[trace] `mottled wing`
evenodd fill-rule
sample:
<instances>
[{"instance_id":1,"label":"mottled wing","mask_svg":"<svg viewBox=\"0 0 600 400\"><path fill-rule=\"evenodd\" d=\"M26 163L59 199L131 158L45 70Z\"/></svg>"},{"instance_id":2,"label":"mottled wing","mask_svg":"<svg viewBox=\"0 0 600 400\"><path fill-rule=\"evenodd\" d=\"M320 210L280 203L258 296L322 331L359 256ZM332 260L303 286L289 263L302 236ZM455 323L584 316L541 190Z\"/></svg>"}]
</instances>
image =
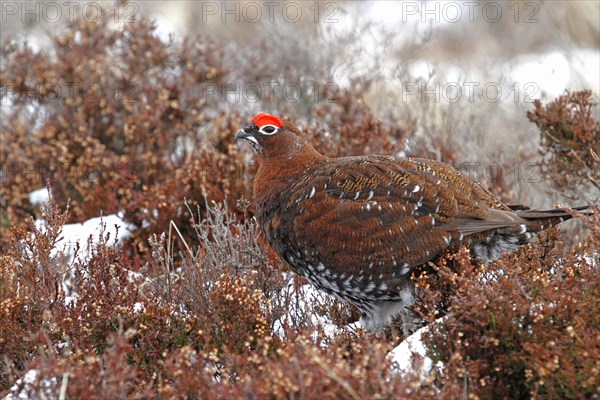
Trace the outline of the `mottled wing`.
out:
<instances>
[{"instance_id":1,"label":"mottled wing","mask_svg":"<svg viewBox=\"0 0 600 400\"><path fill-rule=\"evenodd\" d=\"M415 266L422 264L438 255L454 241L462 239L460 227L474 220L482 223L489 215L489 209L496 199L474 182L446 165L425 160L409 159L376 156L334 159L322 165L303 180L291 192L295 194L288 200L289 220L283 222L289 229L289 242L299 254L311 264L322 264L335 273L342 271L347 274L354 270L383 276L392 279L408 273Z\"/></svg>"}]
</instances>

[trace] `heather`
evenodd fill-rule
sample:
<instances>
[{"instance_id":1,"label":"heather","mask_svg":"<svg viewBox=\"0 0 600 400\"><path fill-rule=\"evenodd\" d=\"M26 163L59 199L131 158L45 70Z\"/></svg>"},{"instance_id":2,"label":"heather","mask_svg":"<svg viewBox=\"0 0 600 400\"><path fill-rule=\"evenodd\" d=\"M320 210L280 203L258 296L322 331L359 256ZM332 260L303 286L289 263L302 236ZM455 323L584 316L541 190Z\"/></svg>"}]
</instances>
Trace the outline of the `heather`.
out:
<instances>
[{"instance_id":1,"label":"heather","mask_svg":"<svg viewBox=\"0 0 600 400\"><path fill-rule=\"evenodd\" d=\"M421 299L416 308L434 328L424 336L428 357L444 366L421 377L419 358L408 374L398 374L387 354L404 338L394 326L378 335L347 326L360 317L354 308L307 290L303 279L293 276L261 235L255 221L251 190L257 160L248 147L235 144L234 135L259 106L294 121L318 150L329 156L364 154L403 154L435 158L458 165L470 157L459 144L476 140L447 126L437 136L420 109L409 109L409 118L386 117L368 100L377 92L375 79L367 73L331 91L332 72L303 64L287 69L262 59L270 50L265 42L241 49L206 34L170 41L158 39L153 22L144 19L115 28L108 19L95 22L77 20L50 38L50 46L39 51L12 37L3 43L0 85L11 107L2 111L0 214L0 389L3 396L29 370L37 371L35 383L23 389L33 398L44 392L64 398L528 398L594 399L600 389L598 248L600 244L600 214L579 218L580 222L542 234L538 240L488 267L472 263L464 248L414 272ZM600 126L593 113L597 108L592 91L570 91L550 101L538 101L518 118L530 118L540 150L521 155L536 164L553 191L590 202L598 186ZM229 83L310 79L317 91L291 102L277 95L257 103L223 101ZM99 240L67 244L61 239L63 226L118 212L136 229L119 241L113 227L105 226ZM508 201L518 201L506 174L489 181L487 186ZM35 207L28 199L29 192L43 187L50 191L51 203ZM217 88L218 95L207 95L207 88ZM43 228L34 219L46 220Z\"/></svg>"}]
</instances>

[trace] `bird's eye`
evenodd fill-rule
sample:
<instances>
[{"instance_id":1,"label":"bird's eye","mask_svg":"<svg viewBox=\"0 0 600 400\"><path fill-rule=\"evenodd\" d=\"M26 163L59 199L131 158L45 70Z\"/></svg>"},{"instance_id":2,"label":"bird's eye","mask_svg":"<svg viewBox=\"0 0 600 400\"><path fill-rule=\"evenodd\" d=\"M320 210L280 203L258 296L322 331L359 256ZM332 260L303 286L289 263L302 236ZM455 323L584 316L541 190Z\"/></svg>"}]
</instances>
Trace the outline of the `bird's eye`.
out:
<instances>
[{"instance_id":1,"label":"bird's eye","mask_svg":"<svg viewBox=\"0 0 600 400\"><path fill-rule=\"evenodd\" d=\"M272 125L267 125L263 126L258 130L262 133L266 135L271 135L275 134L278 130L278 128Z\"/></svg>"}]
</instances>

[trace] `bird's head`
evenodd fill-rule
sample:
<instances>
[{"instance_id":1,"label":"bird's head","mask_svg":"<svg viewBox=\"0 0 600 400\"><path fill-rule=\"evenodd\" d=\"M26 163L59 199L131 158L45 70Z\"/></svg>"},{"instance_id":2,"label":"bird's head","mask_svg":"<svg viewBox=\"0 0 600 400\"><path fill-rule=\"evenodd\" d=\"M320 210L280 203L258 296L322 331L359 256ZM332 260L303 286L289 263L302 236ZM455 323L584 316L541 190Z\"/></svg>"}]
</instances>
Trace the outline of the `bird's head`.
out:
<instances>
[{"instance_id":1,"label":"bird's head","mask_svg":"<svg viewBox=\"0 0 600 400\"><path fill-rule=\"evenodd\" d=\"M251 143L256 152L265 159L281 156L287 156L301 150L302 147L306 142L299 137L300 133L292 124L286 122L282 122L279 118L265 113L259 113L253 117L248 125L236 133L236 140L244 139Z\"/></svg>"}]
</instances>

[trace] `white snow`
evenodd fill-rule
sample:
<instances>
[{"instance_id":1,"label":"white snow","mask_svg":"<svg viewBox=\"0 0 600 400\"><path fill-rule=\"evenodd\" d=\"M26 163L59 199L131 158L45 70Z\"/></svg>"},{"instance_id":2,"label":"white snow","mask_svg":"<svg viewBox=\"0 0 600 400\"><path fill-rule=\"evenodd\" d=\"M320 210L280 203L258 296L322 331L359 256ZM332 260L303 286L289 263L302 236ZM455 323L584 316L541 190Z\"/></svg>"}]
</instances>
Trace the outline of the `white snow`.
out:
<instances>
[{"instance_id":1,"label":"white snow","mask_svg":"<svg viewBox=\"0 0 600 400\"><path fill-rule=\"evenodd\" d=\"M288 284L281 292L280 298L285 298L291 295L291 301L292 309L288 314L306 315L310 315L312 324L321 327L326 337L330 338L334 336L340 329L326 316L317 315L312 311L317 304L321 304L328 301L328 295L309 284L303 285L296 291L292 279ZM274 326L273 333L279 336L283 339L285 335L284 325L285 319L289 316L285 315L275 321ZM316 340L316 331L311 339Z\"/></svg>"},{"instance_id":2,"label":"white snow","mask_svg":"<svg viewBox=\"0 0 600 400\"><path fill-rule=\"evenodd\" d=\"M139 302L136 302L134 305L133 310L134 312L139 313L143 312L145 308L143 304Z\"/></svg>"},{"instance_id":3,"label":"white snow","mask_svg":"<svg viewBox=\"0 0 600 400\"><path fill-rule=\"evenodd\" d=\"M562 94L572 80L571 67L565 55L557 51L544 54L536 54L519 57L515 61L515 66L510 71L510 75L513 81L519 82L523 85L529 83L538 86L540 90L535 93L533 91L527 92L531 95L531 99L540 99L543 93L552 97L556 97Z\"/></svg>"},{"instance_id":4,"label":"white snow","mask_svg":"<svg viewBox=\"0 0 600 400\"><path fill-rule=\"evenodd\" d=\"M34 399L29 395L29 393L33 388L38 378L39 373L36 369L31 369L11 387L10 391L4 398L4 400L19 400ZM57 384L56 379L51 379L47 380L43 380L40 384L40 390L37 394L39 396L34 398L38 400L54 399L58 398Z\"/></svg>"},{"instance_id":5,"label":"white snow","mask_svg":"<svg viewBox=\"0 0 600 400\"><path fill-rule=\"evenodd\" d=\"M89 244L96 245L100 243L101 235L105 237L109 235L108 245L119 243L131 236L131 232L137 228L135 226L124 221L122 211L116 214L92 218L82 223L62 225L61 239L50 255L55 256L60 252L66 255L69 263L73 262L74 251L77 243L79 243L81 249L77 261L85 261L90 254ZM34 206L48 203L49 199L47 187L32 191L29 195L29 201ZM35 224L36 228L44 233L47 223L45 219L36 219Z\"/></svg>"},{"instance_id":6,"label":"white snow","mask_svg":"<svg viewBox=\"0 0 600 400\"><path fill-rule=\"evenodd\" d=\"M585 262L588 265L592 267L598 267L598 263L600 259L600 254L595 252L590 253L592 254L584 254L580 256L578 256L578 260Z\"/></svg>"},{"instance_id":7,"label":"white snow","mask_svg":"<svg viewBox=\"0 0 600 400\"><path fill-rule=\"evenodd\" d=\"M61 239L50 255L54 256L61 252L67 256L69 263L76 261L85 262L90 255L91 250L90 245L94 246L101 242L101 237L109 236L108 246L118 243L131 236L131 231L135 230L135 226L124 221L121 213L93 218L81 223L63 225L61 235ZM43 232L46 228L46 220L38 218L35 222L36 228ZM78 242L81 250L77 256L77 260L74 260L74 252Z\"/></svg>"},{"instance_id":8,"label":"white snow","mask_svg":"<svg viewBox=\"0 0 600 400\"><path fill-rule=\"evenodd\" d=\"M41 205L49 202L49 196L48 189L46 188L42 188L32 191L29 195L29 199L30 203L34 206Z\"/></svg>"},{"instance_id":9,"label":"white snow","mask_svg":"<svg viewBox=\"0 0 600 400\"><path fill-rule=\"evenodd\" d=\"M440 318L433 324L421 328L407 338L387 355L390 360L395 363L397 372L401 374L407 374L413 369L413 357L418 357L422 359L421 369L420 372L422 381L429 375L433 366L433 362L430 358L426 356L425 349L421 336L424 333L428 332L430 327L435 325L444 319ZM442 369L443 365L440 361L434 365L438 369Z\"/></svg>"}]
</instances>

